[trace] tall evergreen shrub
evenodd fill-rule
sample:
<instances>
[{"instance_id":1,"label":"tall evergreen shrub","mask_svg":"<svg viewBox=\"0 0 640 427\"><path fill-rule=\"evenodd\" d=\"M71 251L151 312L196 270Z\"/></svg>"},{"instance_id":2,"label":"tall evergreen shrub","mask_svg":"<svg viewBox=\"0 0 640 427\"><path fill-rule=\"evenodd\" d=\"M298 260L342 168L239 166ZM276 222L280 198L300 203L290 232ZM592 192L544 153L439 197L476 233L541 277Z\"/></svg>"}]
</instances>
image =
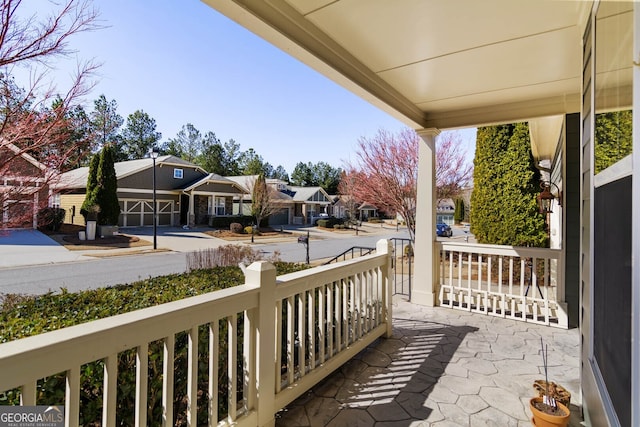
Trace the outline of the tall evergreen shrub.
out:
<instances>
[{"instance_id":1,"label":"tall evergreen shrub","mask_svg":"<svg viewBox=\"0 0 640 427\"><path fill-rule=\"evenodd\" d=\"M471 230L479 243L520 246L532 246L545 247L547 243L547 233L545 227L545 218L539 213L536 198L540 191L539 182L540 178L539 171L535 168L530 146L529 130L526 123L513 124L478 128L474 167L474 190L471 197Z\"/></svg>"},{"instance_id":2,"label":"tall evergreen shrub","mask_svg":"<svg viewBox=\"0 0 640 427\"><path fill-rule=\"evenodd\" d=\"M85 197L79 213L84 216L85 221L98 219L94 215L94 210L98 205L96 198L97 179L98 167L100 159L100 153L97 153L92 156L89 166Z\"/></svg>"},{"instance_id":3,"label":"tall evergreen shrub","mask_svg":"<svg viewBox=\"0 0 640 427\"><path fill-rule=\"evenodd\" d=\"M119 203L117 195L117 179L114 164L114 153L111 145L106 145L101 151L97 174L97 178L98 184L96 190L96 200L100 207L100 212L98 216L98 224L103 225L117 225L121 209Z\"/></svg>"}]
</instances>

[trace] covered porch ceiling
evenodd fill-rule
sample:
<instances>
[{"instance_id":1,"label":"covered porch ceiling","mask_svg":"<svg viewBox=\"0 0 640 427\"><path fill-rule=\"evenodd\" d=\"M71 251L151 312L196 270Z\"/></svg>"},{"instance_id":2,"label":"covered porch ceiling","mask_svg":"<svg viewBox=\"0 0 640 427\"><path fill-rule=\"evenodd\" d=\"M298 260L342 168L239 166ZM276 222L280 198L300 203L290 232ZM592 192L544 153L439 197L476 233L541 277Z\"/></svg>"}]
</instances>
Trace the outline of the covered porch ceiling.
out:
<instances>
[{"instance_id":1,"label":"covered porch ceiling","mask_svg":"<svg viewBox=\"0 0 640 427\"><path fill-rule=\"evenodd\" d=\"M400 0L202 0L215 9L411 127L449 129L519 121L580 111L583 23L591 7L591 1L535 0Z\"/></svg>"}]
</instances>

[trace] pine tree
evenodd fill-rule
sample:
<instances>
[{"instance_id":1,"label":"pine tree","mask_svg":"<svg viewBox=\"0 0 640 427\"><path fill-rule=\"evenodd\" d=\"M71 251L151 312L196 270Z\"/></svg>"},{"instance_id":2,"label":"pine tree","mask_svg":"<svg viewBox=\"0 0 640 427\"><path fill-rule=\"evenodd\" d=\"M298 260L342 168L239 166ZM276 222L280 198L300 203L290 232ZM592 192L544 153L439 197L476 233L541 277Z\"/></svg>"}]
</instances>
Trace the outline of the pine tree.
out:
<instances>
[{"instance_id":1,"label":"pine tree","mask_svg":"<svg viewBox=\"0 0 640 427\"><path fill-rule=\"evenodd\" d=\"M120 207L117 194L117 179L114 164L114 154L112 145L108 143L101 151L97 174L97 179L98 183L96 195L96 199L100 207L100 212L98 218L98 225L117 225L120 213Z\"/></svg>"},{"instance_id":2,"label":"pine tree","mask_svg":"<svg viewBox=\"0 0 640 427\"><path fill-rule=\"evenodd\" d=\"M474 162L474 190L471 197L471 230L479 243L521 246L535 246L544 247L547 243L547 235L543 216L538 213L536 196L539 192L539 173L535 167L531 153L528 127L526 123L515 124L478 128L476 151Z\"/></svg>"}]
</instances>

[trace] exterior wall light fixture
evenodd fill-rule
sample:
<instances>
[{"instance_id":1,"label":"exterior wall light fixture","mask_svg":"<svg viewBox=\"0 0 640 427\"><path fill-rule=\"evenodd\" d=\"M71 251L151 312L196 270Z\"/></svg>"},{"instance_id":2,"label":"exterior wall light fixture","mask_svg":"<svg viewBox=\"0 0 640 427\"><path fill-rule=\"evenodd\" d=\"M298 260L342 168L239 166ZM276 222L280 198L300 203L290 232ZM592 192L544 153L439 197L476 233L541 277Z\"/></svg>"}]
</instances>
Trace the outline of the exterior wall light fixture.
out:
<instances>
[{"instance_id":1,"label":"exterior wall light fixture","mask_svg":"<svg viewBox=\"0 0 640 427\"><path fill-rule=\"evenodd\" d=\"M539 212L542 214L552 213L552 204L553 200L557 198L559 207L562 206L562 192L557 185L552 182L542 181L541 180L540 185L542 191L537 197L539 208ZM551 192L551 186L555 187L557 193L557 197Z\"/></svg>"}]
</instances>

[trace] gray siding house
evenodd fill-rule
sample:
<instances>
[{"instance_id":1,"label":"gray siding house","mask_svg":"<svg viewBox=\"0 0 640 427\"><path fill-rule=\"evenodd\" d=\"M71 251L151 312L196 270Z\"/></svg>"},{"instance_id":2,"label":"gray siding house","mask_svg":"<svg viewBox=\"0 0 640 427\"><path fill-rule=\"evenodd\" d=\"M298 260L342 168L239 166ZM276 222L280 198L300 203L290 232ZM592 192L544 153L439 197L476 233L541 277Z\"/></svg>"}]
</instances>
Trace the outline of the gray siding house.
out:
<instances>
[{"instance_id":1,"label":"gray siding house","mask_svg":"<svg viewBox=\"0 0 640 427\"><path fill-rule=\"evenodd\" d=\"M218 175L210 174L198 166L175 156L167 155L156 158L156 199L158 218L158 224L171 226L208 224L212 217L232 215L233 199L240 199L248 191L238 184ZM153 160L149 158L115 163L115 168L118 184L117 194L120 202L121 211L119 227L153 225ZM88 166L64 173L54 189L60 194L60 206L66 210L65 222L83 225L85 220L79 213L86 194L86 185L88 174Z\"/></svg>"}]
</instances>

